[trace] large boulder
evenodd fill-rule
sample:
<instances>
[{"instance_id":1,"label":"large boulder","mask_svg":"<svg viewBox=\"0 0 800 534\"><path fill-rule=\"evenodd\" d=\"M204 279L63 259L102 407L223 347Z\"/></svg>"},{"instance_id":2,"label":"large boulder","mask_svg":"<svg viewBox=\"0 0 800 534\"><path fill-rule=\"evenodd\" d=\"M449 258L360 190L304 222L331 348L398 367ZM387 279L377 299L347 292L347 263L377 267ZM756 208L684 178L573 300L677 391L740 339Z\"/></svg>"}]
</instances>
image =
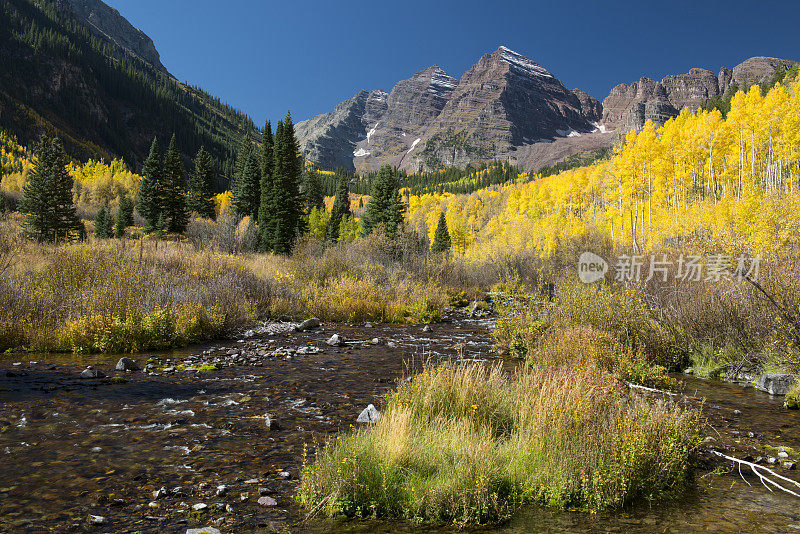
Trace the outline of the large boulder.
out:
<instances>
[{"instance_id":1,"label":"large boulder","mask_svg":"<svg viewBox=\"0 0 800 534\"><path fill-rule=\"evenodd\" d=\"M325 342L330 346L342 346L346 344L343 338L343 337L338 334L334 334Z\"/></svg>"},{"instance_id":2,"label":"large boulder","mask_svg":"<svg viewBox=\"0 0 800 534\"><path fill-rule=\"evenodd\" d=\"M320 319L311 317L305 320L298 324L295 328L296 331L300 332L316 328L318 328L321 324Z\"/></svg>"},{"instance_id":3,"label":"large boulder","mask_svg":"<svg viewBox=\"0 0 800 534\"><path fill-rule=\"evenodd\" d=\"M88 379L97 378L103 378L106 376L102 371L95 369L91 366L87 366L85 370L80 373L80 378Z\"/></svg>"},{"instance_id":4,"label":"large boulder","mask_svg":"<svg viewBox=\"0 0 800 534\"><path fill-rule=\"evenodd\" d=\"M136 361L128 357L121 357L116 365L116 371L136 371L140 369L140 368Z\"/></svg>"},{"instance_id":5,"label":"large boulder","mask_svg":"<svg viewBox=\"0 0 800 534\"><path fill-rule=\"evenodd\" d=\"M377 422L380 418L380 414L373 404L369 404L360 414L357 419L357 423L372 423Z\"/></svg>"},{"instance_id":6,"label":"large boulder","mask_svg":"<svg viewBox=\"0 0 800 534\"><path fill-rule=\"evenodd\" d=\"M756 388L772 395L786 395L795 385L798 379L798 375L788 374L767 373L758 378L756 384Z\"/></svg>"}]
</instances>

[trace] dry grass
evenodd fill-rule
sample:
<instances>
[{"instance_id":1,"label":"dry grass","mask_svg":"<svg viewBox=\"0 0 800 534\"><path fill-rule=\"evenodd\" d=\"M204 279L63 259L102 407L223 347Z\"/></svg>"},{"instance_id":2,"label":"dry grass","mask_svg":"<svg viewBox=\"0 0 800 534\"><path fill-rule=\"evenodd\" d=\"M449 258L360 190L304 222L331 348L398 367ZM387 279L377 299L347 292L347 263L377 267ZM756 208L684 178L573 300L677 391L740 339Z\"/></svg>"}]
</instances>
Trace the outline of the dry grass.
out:
<instances>
[{"instance_id":1,"label":"dry grass","mask_svg":"<svg viewBox=\"0 0 800 534\"><path fill-rule=\"evenodd\" d=\"M304 469L298 499L305 506L330 515L403 518L429 522L478 523L496 521L508 517L520 502L540 502L554 506L597 510L622 506L641 498L652 499L681 490L689 474L689 456L698 442L698 415L669 404L650 404L627 393L610 375L593 367L550 370L525 368L508 377L497 367L474 365L428 368L388 396L383 417L375 426L333 440L316 453L315 462Z\"/></svg>"}]
</instances>

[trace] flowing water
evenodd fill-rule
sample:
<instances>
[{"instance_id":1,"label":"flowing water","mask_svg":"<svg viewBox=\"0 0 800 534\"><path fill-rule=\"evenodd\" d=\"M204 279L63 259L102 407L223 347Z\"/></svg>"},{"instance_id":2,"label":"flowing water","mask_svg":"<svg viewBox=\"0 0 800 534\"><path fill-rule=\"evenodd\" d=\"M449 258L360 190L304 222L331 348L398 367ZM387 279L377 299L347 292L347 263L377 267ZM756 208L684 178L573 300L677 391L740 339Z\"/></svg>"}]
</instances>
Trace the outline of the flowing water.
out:
<instances>
[{"instance_id":1,"label":"flowing water","mask_svg":"<svg viewBox=\"0 0 800 534\"><path fill-rule=\"evenodd\" d=\"M222 532L445 532L453 529L426 528L399 522L307 521L292 499L306 451L338 432L350 430L359 412L371 402L380 408L381 396L398 380L429 360L493 360L488 320L455 319L426 333L418 326L325 325L325 330L277 333L252 342L230 342L166 353L135 356L142 367L151 358L178 371L150 374L113 372L118 356L6 355L0 363L0 522L1 532L150 532L183 533L189 528L214 525ZM800 531L800 498L769 491L750 475L709 473L716 464L706 462L691 493L678 501L610 513L591 514L526 507L504 526L479 528L474 531L542 532L793 532ZM783 410L781 400L740 386L687 378L684 392L694 404L705 397L704 410L714 428L706 431L718 441L709 444L737 456L762 454L764 444L800 448L800 413ZM79 373L88 364L104 371L110 378L81 380ZM348 340L347 346L329 347L324 341L335 331ZM220 369L208 373L180 369L214 361ZM260 496L272 497L277 506L259 506ZM103 516L102 524L91 524L89 516ZM777 470L796 479L797 471ZM167 495L152 495L163 486Z\"/></svg>"}]
</instances>

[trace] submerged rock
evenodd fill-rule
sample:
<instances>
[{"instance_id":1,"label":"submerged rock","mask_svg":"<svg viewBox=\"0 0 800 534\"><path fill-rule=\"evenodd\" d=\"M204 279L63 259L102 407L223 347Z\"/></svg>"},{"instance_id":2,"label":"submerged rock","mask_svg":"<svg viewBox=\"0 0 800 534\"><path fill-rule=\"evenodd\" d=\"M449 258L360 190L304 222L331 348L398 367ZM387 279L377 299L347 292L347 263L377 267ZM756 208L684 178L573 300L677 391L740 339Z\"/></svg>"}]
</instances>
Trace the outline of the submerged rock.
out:
<instances>
[{"instance_id":1,"label":"submerged rock","mask_svg":"<svg viewBox=\"0 0 800 534\"><path fill-rule=\"evenodd\" d=\"M263 496L258 499L258 504L262 506L268 507L277 506L277 501L271 497L267 496Z\"/></svg>"},{"instance_id":2,"label":"submerged rock","mask_svg":"<svg viewBox=\"0 0 800 534\"><path fill-rule=\"evenodd\" d=\"M318 318L308 318L300 323L295 327L296 331L300 332L316 328L317 328L322 324Z\"/></svg>"},{"instance_id":3,"label":"submerged rock","mask_svg":"<svg viewBox=\"0 0 800 534\"><path fill-rule=\"evenodd\" d=\"M380 414L373 404L369 404L360 414L357 419L357 423L372 423L377 422L380 418Z\"/></svg>"},{"instance_id":4,"label":"submerged rock","mask_svg":"<svg viewBox=\"0 0 800 534\"><path fill-rule=\"evenodd\" d=\"M91 366L87 366L85 370L81 372L80 377L85 379L96 378L104 378L105 374L102 371L95 369Z\"/></svg>"},{"instance_id":5,"label":"submerged rock","mask_svg":"<svg viewBox=\"0 0 800 534\"><path fill-rule=\"evenodd\" d=\"M126 357L121 357L116 365L116 371L136 371L140 369L140 368L136 361L130 358Z\"/></svg>"},{"instance_id":6,"label":"submerged rock","mask_svg":"<svg viewBox=\"0 0 800 534\"><path fill-rule=\"evenodd\" d=\"M760 376L756 383L756 388L772 395L785 395L793 388L796 383L798 378L797 375L787 374L768 373Z\"/></svg>"}]
</instances>

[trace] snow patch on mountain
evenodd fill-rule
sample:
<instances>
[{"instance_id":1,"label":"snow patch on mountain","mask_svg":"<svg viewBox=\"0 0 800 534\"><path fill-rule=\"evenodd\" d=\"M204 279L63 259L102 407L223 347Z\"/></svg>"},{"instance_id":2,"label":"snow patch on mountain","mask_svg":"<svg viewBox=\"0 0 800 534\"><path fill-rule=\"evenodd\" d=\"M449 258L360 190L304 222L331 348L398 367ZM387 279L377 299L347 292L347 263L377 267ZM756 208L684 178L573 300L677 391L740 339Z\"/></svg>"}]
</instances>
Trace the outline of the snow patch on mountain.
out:
<instances>
[{"instance_id":1,"label":"snow patch on mountain","mask_svg":"<svg viewBox=\"0 0 800 534\"><path fill-rule=\"evenodd\" d=\"M503 46L499 47L501 59L508 63L519 73L533 77L538 77L553 78L553 75L546 69L537 63L522 55Z\"/></svg>"},{"instance_id":2,"label":"snow patch on mountain","mask_svg":"<svg viewBox=\"0 0 800 534\"><path fill-rule=\"evenodd\" d=\"M606 127L604 124L600 124L596 122L591 122L595 129L591 132L593 133L598 132L602 133L606 133L607 131Z\"/></svg>"},{"instance_id":3,"label":"snow patch on mountain","mask_svg":"<svg viewBox=\"0 0 800 534\"><path fill-rule=\"evenodd\" d=\"M581 135L580 133L571 128L567 130L557 129L556 132L559 136L564 137L580 137Z\"/></svg>"},{"instance_id":4,"label":"snow patch on mountain","mask_svg":"<svg viewBox=\"0 0 800 534\"><path fill-rule=\"evenodd\" d=\"M371 153L363 148L359 148L352 153L356 157L362 157L370 155Z\"/></svg>"},{"instance_id":5,"label":"snow patch on mountain","mask_svg":"<svg viewBox=\"0 0 800 534\"><path fill-rule=\"evenodd\" d=\"M441 68L437 67L431 75L430 84L428 88L428 92L440 96L444 96L458 86L458 81L454 78L450 76Z\"/></svg>"},{"instance_id":6,"label":"snow patch on mountain","mask_svg":"<svg viewBox=\"0 0 800 534\"><path fill-rule=\"evenodd\" d=\"M378 121L372 129L368 131L366 136L367 142L368 144L370 141L371 136L375 133L377 128L380 123Z\"/></svg>"}]
</instances>

